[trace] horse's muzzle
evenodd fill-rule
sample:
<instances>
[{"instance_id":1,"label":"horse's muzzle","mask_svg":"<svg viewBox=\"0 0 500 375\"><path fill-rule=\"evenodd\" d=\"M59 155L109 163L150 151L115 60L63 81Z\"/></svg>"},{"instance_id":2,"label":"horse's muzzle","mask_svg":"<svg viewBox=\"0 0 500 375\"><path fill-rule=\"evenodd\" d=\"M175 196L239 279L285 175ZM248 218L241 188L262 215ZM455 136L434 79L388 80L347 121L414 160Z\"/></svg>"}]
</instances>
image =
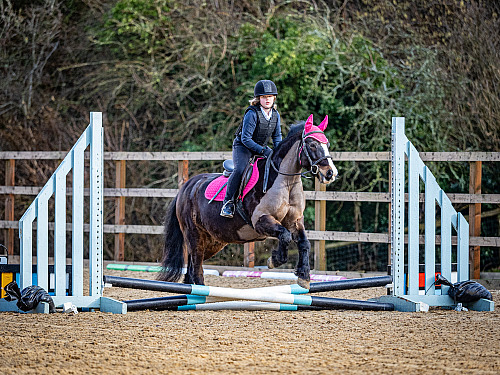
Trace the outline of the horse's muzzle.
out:
<instances>
[{"instance_id":1,"label":"horse's muzzle","mask_svg":"<svg viewBox=\"0 0 500 375\"><path fill-rule=\"evenodd\" d=\"M335 181L338 177L336 169L335 170L329 169L326 171L320 172L317 176L322 184L329 184Z\"/></svg>"},{"instance_id":2,"label":"horse's muzzle","mask_svg":"<svg viewBox=\"0 0 500 375\"><path fill-rule=\"evenodd\" d=\"M331 160L331 159L329 160L330 168L326 173L326 177L329 183L333 182L338 179L338 171L337 169Z\"/></svg>"}]
</instances>

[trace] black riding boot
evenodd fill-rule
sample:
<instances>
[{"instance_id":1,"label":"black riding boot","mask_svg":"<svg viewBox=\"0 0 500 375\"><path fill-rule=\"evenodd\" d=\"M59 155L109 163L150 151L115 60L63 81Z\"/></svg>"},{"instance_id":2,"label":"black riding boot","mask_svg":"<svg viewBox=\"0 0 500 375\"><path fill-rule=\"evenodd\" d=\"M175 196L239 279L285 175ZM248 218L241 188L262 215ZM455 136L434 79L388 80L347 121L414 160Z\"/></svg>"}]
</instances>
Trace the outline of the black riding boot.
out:
<instances>
[{"instance_id":1,"label":"black riding boot","mask_svg":"<svg viewBox=\"0 0 500 375\"><path fill-rule=\"evenodd\" d=\"M233 200L224 200L223 205L221 210L220 215L227 218L233 218L234 212L234 204Z\"/></svg>"}]
</instances>

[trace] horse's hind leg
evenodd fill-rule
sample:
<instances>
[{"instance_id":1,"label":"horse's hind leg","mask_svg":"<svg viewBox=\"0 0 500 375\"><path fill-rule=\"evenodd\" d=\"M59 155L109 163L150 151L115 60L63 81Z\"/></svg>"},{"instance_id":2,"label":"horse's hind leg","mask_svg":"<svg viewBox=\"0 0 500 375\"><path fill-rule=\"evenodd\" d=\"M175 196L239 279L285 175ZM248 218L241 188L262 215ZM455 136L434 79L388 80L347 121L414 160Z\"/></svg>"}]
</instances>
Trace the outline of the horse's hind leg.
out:
<instances>
[{"instance_id":1,"label":"horse's hind leg","mask_svg":"<svg viewBox=\"0 0 500 375\"><path fill-rule=\"evenodd\" d=\"M198 231L194 231L184 238L187 249L187 258L188 260L186 273L184 279L184 283L191 284L204 285L203 267L204 251L203 241L201 241L201 237Z\"/></svg>"},{"instance_id":2,"label":"horse's hind leg","mask_svg":"<svg viewBox=\"0 0 500 375\"><path fill-rule=\"evenodd\" d=\"M188 255L186 273L184 277L184 281L182 281L186 284L191 284L204 285L204 280L203 275L202 273L201 280L197 275L197 273L196 268L193 262L193 259L191 255Z\"/></svg>"},{"instance_id":3,"label":"horse's hind leg","mask_svg":"<svg viewBox=\"0 0 500 375\"><path fill-rule=\"evenodd\" d=\"M193 284L204 285L203 261L210 258L225 247L226 243L216 241L208 235L201 235L196 242L196 246L201 250L192 252L193 256L188 256L187 272L184 279L184 283Z\"/></svg>"},{"instance_id":4,"label":"horse's hind leg","mask_svg":"<svg viewBox=\"0 0 500 375\"><path fill-rule=\"evenodd\" d=\"M261 216L255 225L255 229L258 233L279 238L278 248L272 251L272 256L269 258L267 263L269 268L273 268L278 267L287 262L288 258L288 248L292 240L291 232L272 217L268 215Z\"/></svg>"}]
</instances>

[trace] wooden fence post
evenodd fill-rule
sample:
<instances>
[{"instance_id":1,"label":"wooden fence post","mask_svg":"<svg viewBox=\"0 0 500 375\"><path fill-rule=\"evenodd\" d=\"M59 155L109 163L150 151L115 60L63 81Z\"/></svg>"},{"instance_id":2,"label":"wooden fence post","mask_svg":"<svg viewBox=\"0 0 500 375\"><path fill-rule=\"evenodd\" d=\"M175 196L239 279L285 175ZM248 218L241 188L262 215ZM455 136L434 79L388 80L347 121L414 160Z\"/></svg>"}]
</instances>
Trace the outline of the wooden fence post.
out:
<instances>
[{"instance_id":1,"label":"wooden fence post","mask_svg":"<svg viewBox=\"0 0 500 375\"><path fill-rule=\"evenodd\" d=\"M314 242L314 269L319 270L326 270L326 259L325 240L318 240ZM326 227L326 201L322 200L321 201L315 200L315 231L325 231ZM326 185L322 184L315 178L315 191L326 191Z\"/></svg>"},{"instance_id":2,"label":"wooden fence post","mask_svg":"<svg viewBox=\"0 0 500 375\"><path fill-rule=\"evenodd\" d=\"M469 206L469 237L479 237L481 234L481 203L471 203ZM474 162L470 162L470 171L469 194L481 194L482 165L482 161L476 161ZM469 260L470 258L471 269L470 274L473 279L480 279L480 246L474 246L470 248Z\"/></svg>"},{"instance_id":3,"label":"wooden fence post","mask_svg":"<svg viewBox=\"0 0 500 375\"><path fill-rule=\"evenodd\" d=\"M120 189L126 187L126 160L117 160L115 163L116 170L115 171L115 187ZM125 197L121 196L115 198L115 225L125 225ZM115 238L114 261L124 261L124 243L125 233L115 233Z\"/></svg>"},{"instance_id":4,"label":"wooden fence post","mask_svg":"<svg viewBox=\"0 0 500 375\"><path fill-rule=\"evenodd\" d=\"M178 188L180 188L189 178L189 161L187 160L181 160L179 161L178 162Z\"/></svg>"},{"instance_id":5,"label":"wooden fence post","mask_svg":"<svg viewBox=\"0 0 500 375\"><path fill-rule=\"evenodd\" d=\"M10 159L6 160L5 181L5 186L15 186L15 159ZM5 220L10 221L14 221L14 201L15 197L14 194L8 194L5 200ZM14 255L14 228L9 228L5 230L5 246L7 247L8 255Z\"/></svg>"},{"instance_id":6,"label":"wooden fence post","mask_svg":"<svg viewBox=\"0 0 500 375\"><path fill-rule=\"evenodd\" d=\"M249 243L245 243L244 246L244 267L247 267L254 268L255 253L254 255L255 244L254 241Z\"/></svg>"}]
</instances>

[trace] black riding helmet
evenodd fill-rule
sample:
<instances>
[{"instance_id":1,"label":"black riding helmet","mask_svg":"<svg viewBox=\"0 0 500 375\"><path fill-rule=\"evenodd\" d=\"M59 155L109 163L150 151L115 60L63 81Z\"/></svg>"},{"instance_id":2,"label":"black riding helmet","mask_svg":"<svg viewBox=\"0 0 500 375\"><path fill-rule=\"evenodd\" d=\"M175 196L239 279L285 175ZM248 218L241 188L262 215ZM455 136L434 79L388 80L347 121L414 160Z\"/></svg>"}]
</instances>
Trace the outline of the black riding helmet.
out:
<instances>
[{"instance_id":1,"label":"black riding helmet","mask_svg":"<svg viewBox=\"0 0 500 375\"><path fill-rule=\"evenodd\" d=\"M254 96L257 97L265 95L278 95L278 93L276 85L270 80L261 80L256 83L256 84L254 88Z\"/></svg>"}]
</instances>

